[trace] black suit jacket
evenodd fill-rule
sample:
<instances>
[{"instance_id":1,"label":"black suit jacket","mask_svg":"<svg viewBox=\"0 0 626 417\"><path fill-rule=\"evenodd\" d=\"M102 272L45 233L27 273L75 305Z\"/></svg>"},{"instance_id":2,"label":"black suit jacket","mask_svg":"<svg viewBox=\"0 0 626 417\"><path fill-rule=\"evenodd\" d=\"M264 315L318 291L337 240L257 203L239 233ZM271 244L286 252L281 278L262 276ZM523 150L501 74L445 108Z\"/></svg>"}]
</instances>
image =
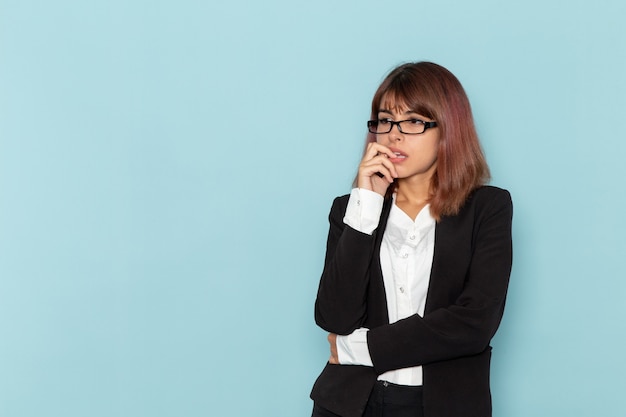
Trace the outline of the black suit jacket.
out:
<instances>
[{"instance_id":1,"label":"black suit jacket","mask_svg":"<svg viewBox=\"0 0 626 417\"><path fill-rule=\"evenodd\" d=\"M351 417L361 416L378 375L390 370L423 365L424 409L426 417L486 417L491 415L491 400L489 384L490 342L502 318L512 261L512 242L511 238L512 204L508 191L485 185L472 193L458 215L444 217L436 224L434 255L424 317L417 314L389 325L385 293L379 257L381 241L391 206L391 198L385 201L378 228L371 236L359 232L342 223L349 196L337 197L329 215L330 226L325 264L315 305L315 320L320 327L329 332L345 335L361 327L369 328L368 345L374 367L327 364L313 387L311 398L321 406L342 416Z\"/></svg>"}]
</instances>

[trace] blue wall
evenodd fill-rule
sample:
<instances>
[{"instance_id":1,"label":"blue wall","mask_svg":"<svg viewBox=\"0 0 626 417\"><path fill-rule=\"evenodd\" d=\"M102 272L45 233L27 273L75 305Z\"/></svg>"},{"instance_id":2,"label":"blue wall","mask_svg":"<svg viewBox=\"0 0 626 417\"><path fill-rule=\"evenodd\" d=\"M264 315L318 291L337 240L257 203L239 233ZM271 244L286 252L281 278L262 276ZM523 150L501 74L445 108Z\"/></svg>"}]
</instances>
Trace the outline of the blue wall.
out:
<instances>
[{"instance_id":1,"label":"blue wall","mask_svg":"<svg viewBox=\"0 0 626 417\"><path fill-rule=\"evenodd\" d=\"M451 69L466 86L496 185L510 189L515 200L515 262L505 320L494 342L493 387L495 417L624 415L626 251L625 141L626 75L626 3L620 0L579 1L531 0L515 3L490 0L422 2L414 1L244 1L0 0L0 417L221 416L303 417L310 413L309 389L328 355L325 334L313 324L312 309L324 251L328 212L333 196L348 192L360 155L371 96L386 71L408 60L433 60Z\"/></svg>"}]
</instances>

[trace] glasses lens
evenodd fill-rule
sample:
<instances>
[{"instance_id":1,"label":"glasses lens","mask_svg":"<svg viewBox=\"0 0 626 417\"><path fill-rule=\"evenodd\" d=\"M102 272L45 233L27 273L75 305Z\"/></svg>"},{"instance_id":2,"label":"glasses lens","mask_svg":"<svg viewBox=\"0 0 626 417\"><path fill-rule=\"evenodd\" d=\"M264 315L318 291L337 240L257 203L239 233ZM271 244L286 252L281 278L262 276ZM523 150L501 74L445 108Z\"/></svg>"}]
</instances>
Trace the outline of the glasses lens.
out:
<instances>
[{"instance_id":1,"label":"glasses lens","mask_svg":"<svg viewBox=\"0 0 626 417\"><path fill-rule=\"evenodd\" d=\"M415 119L416 120L409 120L400 122L400 127L403 132L409 134L419 134L424 132L425 126L423 122L419 120Z\"/></svg>"},{"instance_id":2,"label":"glasses lens","mask_svg":"<svg viewBox=\"0 0 626 417\"><path fill-rule=\"evenodd\" d=\"M392 124L389 120L383 119L379 119L376 124L374 133L377 133L382 134L387 133L391 130L392 126Z\"/></svg>"}]
</instances>

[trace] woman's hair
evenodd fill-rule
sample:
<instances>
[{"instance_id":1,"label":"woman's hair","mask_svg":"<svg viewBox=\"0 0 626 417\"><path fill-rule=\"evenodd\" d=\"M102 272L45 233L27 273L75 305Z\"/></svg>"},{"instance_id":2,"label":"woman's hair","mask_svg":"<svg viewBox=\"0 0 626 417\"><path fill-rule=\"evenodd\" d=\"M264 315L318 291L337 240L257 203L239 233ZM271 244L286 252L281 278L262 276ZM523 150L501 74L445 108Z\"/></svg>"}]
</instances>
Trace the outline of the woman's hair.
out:
<instances>
[{"instance_id":1,"label":"woman's hair","mask_svg":"<svg viewBox=\"0 0 626 417\"><path fill-rule=\"evenodd\" d=\"M390 104L409 109L436 121L439 132L439 140L436 171L433 176L431 184L430 210L433 217L438 220L443 216L457 214L471 192L488 181L490 174L475 128L469 100L462 86L456 77L444 67L430 62L405 63L392 70L380 85L372 100L371 119L376 119L381 108ZM376 142L376 135L369 132L366 143ZM388 191L393 193L394 184Z\"/></svg>"}]
</instances>

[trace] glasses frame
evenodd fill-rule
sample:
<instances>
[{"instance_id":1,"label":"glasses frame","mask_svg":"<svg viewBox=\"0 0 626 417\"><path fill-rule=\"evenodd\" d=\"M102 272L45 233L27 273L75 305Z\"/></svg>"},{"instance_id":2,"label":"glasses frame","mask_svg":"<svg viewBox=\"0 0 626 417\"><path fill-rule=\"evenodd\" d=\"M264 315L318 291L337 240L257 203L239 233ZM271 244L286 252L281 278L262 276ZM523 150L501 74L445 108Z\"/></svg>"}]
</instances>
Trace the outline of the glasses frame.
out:
<instances>
[{"instance_id":1,"label":"glasses frame","mask_svg":"<svg viewBox=\"0 0 626 417\"><path fill-rule=\"evenodd\" d=\"M396 125L400 133L410 135L417 135L425 133L427 129L437 127L437 121L431 121L427 122L420 119L414 119L409 119L397 121L393 121L388 119L379 119L369 120L367 123L369 133L380 134L385 134L390 133L394 125ZM423 131L419 133L411 133L403 131L400 124L404 122L409 122L409 121L413 122L418 121L422 123L424 127ZM390 124L389 131L385 132L372 131L372 128L377 129L379 123L384 120Z\"/></svg>"}]
</instances>

